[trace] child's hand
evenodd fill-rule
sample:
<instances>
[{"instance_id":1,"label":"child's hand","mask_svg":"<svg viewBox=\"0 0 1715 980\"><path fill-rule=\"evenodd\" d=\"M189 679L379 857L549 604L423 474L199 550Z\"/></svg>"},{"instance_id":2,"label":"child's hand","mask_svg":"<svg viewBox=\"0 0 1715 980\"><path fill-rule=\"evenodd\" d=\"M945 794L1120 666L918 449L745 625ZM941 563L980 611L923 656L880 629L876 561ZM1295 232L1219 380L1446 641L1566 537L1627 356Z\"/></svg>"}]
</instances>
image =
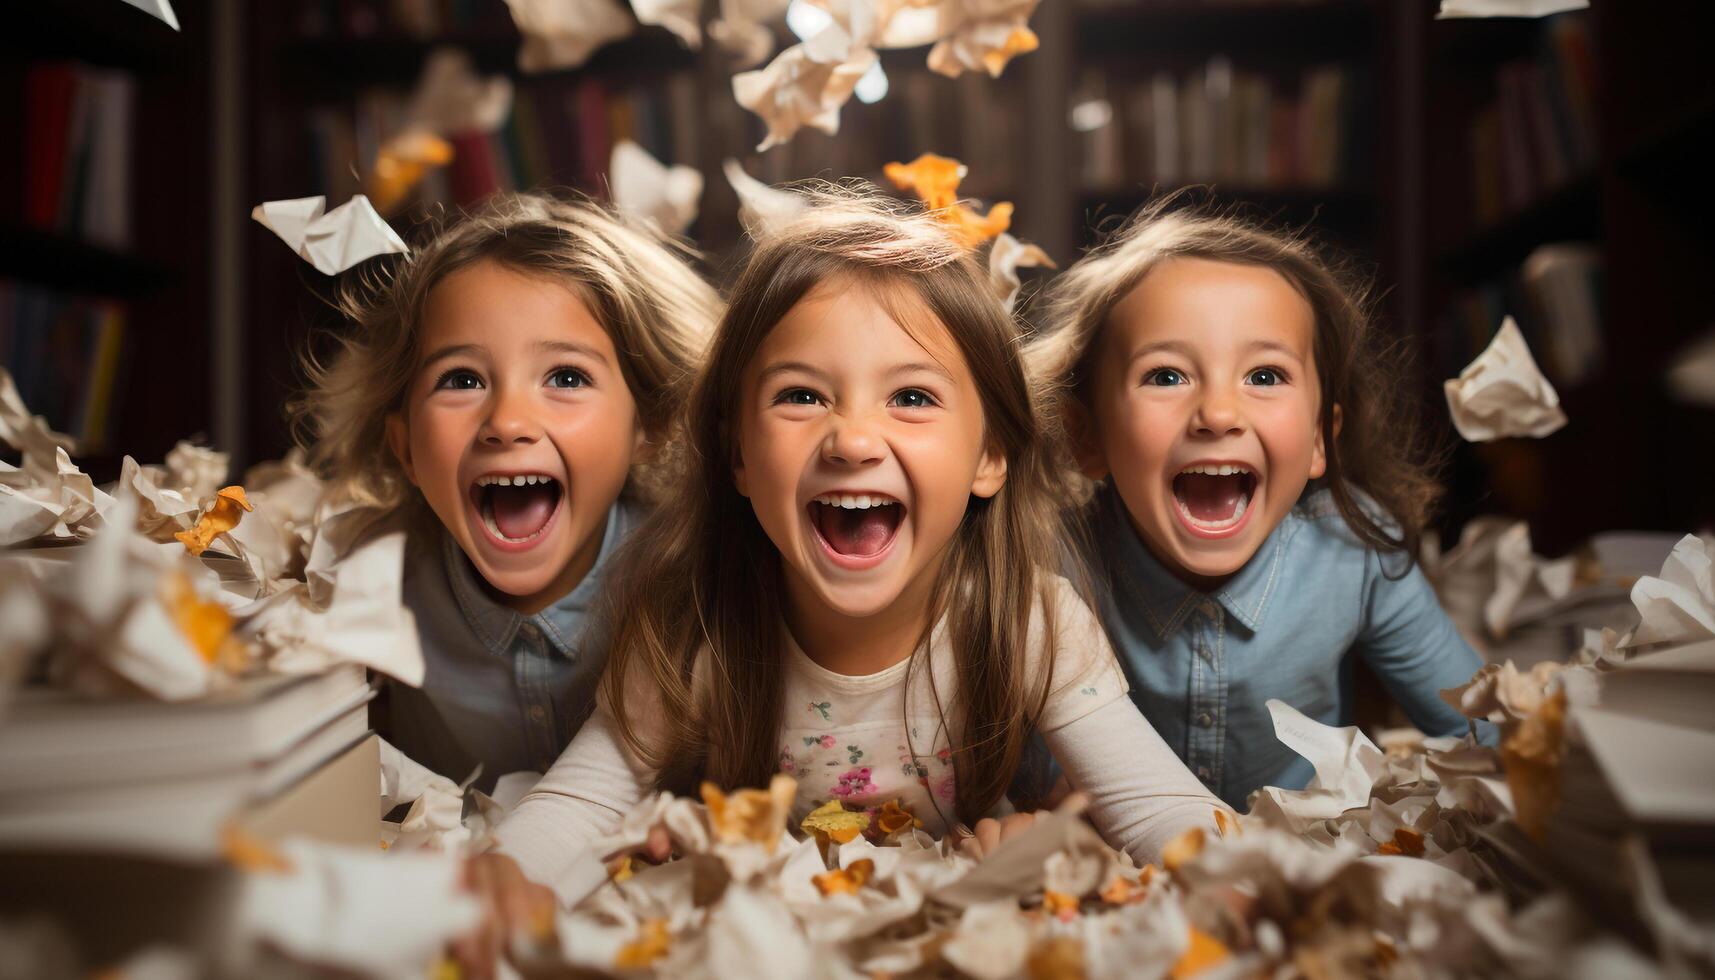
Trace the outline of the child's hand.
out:
<instances>
[{"instance_id":1,"label":"child's hand","mask_svg":"<svg viewBox=\"0 0 1715 980\"><path fill-rule=\"evenodd\" d=\"M513 957L515 939L526 948L558 956L559 945L555 927L556 897L551 890L526 878L516 861L506 855L492 852L469 857L464 866L464 886L476 896L484 910L483 919L475 931L454 941L449 951L466 976L478 980L493 980L500 956Z\"/></svg>"},{"instance_id":2,"label":"child's hand","mask_svg":"<svg viewBox=\"0 0 1715 980\"><path fill-rule=\"evenodd\" d=\"M994 852L1000 845L1031 828L1043 811L1032 811L1012 814L1000 819L984 818L978 822L975 828L960 840L957 848L961 853L978 860L982 860ZM1080 792L1070 791L1061 796L1058 805L1053 808L1056 813L1080 813L1088 806L1088 796Z\"/></svg>"},{"instance_id":3,"label":"child's hand","mask_svg":"<svg viewBox=\"0 0 1715 980\"><path fill-rule=\"evenodd\" d=\"M649 832L647 839L643 844L628 851L620 851L602 856L605 862L627 856L638 856L653 864L662 864L672 857L672 845L668 830L664 823L657 823Z\"/></svg>"}]
</instances>

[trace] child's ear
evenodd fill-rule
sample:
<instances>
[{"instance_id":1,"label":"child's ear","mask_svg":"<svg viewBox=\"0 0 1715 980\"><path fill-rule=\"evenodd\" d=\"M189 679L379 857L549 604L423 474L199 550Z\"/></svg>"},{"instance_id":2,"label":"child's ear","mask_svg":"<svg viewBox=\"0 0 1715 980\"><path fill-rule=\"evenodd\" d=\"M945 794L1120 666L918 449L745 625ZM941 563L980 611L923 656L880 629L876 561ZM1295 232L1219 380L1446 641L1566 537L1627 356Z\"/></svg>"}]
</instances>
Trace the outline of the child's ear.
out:
<instances>
[{"instance_id":1,"label":"child's ear","mask_svg":"<svg viewBox=\"0 0 1715 980\"><path fill-rule=\"evenodd\" d=\"M391 451L398 461L408 480L413 486L417 485L410 449L408 432L402 414L395 412L387 415L385 422L387 442Z\"/></svg>"},{"instance_id":2,"label":"child's ear","mask_svg":"<svg viewBox=\"0 0 1715 980\"><path fill-rule=\"evenodd\" d=\"M971 488L972 495L984 498L990 498L997 494L1004 485L1007 474L1007 461L1004 452L996 445L991 444L985 451L979 463Z\"/></svg>"},{"instance_id":3,"label":"child's ear","mask_svg":"<svg viewBox=\"0 0 1715 980\"><path fill-rule=\"evenodd\" d=\"M741 448L735 444L732 453L732 471L735 487L741 496L748 498L749 496L747 480Z\"/></svg>"},{"instance_id":4,"label":"child's ear","mask_svg":"<svg viewBox=\"0 0 1715 980\"><path fill-rule=\"evenodd\" d=\"M1314 437L1312 458L1309 473L1311 480L1320 478L1326 474L1326 446L1322 429L1319 425ZM1334 440L1338 439L1343 423L1343 414L1340 405L1336 403L1332 406L1330 426Z\"/></svg>"},{"instance_id":5,"label":"child's ear","mask_svg":"<svg viewBox=\"0 0 1715 980\"><path fill-rule=\"evenodd\" d=\"M1067 399L1064 421L1067 436L1073 449L1075 460L1081 472L1092 481L1101 481L1108 475L1109 469L1100 440L1097 435L1092 416L1086 406L1079 399Z\"/></svg>"}]
</instances>

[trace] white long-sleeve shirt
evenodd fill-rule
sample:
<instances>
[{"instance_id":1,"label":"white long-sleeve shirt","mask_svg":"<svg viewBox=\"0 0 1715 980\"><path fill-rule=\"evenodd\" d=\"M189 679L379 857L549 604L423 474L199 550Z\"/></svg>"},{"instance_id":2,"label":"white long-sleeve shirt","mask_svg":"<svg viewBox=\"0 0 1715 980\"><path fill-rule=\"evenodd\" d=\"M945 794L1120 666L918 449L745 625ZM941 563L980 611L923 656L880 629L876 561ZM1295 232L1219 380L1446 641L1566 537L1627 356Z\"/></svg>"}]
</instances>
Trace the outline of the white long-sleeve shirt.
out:
<instances>
[{"instance_id":1,"label":"white long-sleeve shirt","mask_svg":"<svg viewBox=\"0 0 1715 980\"><path fill-rule=\"evenodd\" d=\"M957 714L944 722L937 706L956 699L956 664L942 623L932 634L926 658L910 659L868 676L839 675L817 665L787 637L779 769L799 780L794 821L833 798L850 807L879 807L893 799L923 822L924 830L941 837L955 809L949 734L960 730ZM1101 625L1068 582L1054 582L1056 650L1048 699L1038 728L1074 786L1091 796L1091 816L1102 834L1141 863L1155 860L1164 844L1192 826L1212 826L1214 810L1222 806L1185 767L1133 705ZM497 831L498 847L515 858L529 877L554 888L565 902L574 902L603 881L602 855L588 854L588 842L612 829L621 817L652 793L656 776L629 753L604 706L598 710L534 790L527 794ZM1039 614L1032 622L1032 671L1049 668ZM901 697L909 673L910 697Z\"/></svg>"}]
</instances>

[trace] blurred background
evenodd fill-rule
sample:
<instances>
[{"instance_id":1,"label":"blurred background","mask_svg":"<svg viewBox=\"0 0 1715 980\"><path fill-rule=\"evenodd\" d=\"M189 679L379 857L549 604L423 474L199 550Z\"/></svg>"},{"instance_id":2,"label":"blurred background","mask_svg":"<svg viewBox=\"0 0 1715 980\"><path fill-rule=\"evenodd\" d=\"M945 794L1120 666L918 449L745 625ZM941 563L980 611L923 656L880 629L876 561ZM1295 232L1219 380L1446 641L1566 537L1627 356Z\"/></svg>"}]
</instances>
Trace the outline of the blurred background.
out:
<instances>
[{"instance_id":1,"label":"blurred background","mask_svg":"<svg viewBox=\"0 0 1715 980\"><path fill-rule=\"evenodd\" d=\"M300 384L298 357L315 330L340 328L325 302L335 286L249 217L258 202L325 194L330 208L366 188L381 145L397 132L428 56L443 47L465 51L479 73L513 79L512 107L496 130L448 134L455 158L385 213L408 241L424 219L501 189L569 188L604 197L611 147L623 138L705 175L699 216L687 231L718 279L740 253L737 201L720 168L730 156L763 181L858 175L880 181L883 164L935 151L969 164L961 194L1017 204L1012 232L1067 266L1108 225L1157 193L1192 187L1190 199L1241 203L1276 224L1311 227L1375 280L1384 327L1416 363L1423 411L1449 448L1442 532L1453 535L1477 513L1527 519L1537 551L1555 556L1603 529L1693 531L1715 518L1715 370L1673 370L1715 326L1715 237L1711 237L1715 96L1707 65L1715 8L1705 3L1592 0L1591 8L1541 19L1435 20L1436 0L1045 0L1030 19L1041 47L1014 59L1000 78L934 75L920 49L882 52L881 70L842 111L837 137L805 129L788 144L757 154L765 126L732 98L733 56L712 44L693 51L665 29L649 26L602 48L581 68L526 75L516 67L520 40L503 0L173 0L182 31L115 0L57 0L13 6L0 47L0 353L33 410L84 441L84 468L99 481L115 478L124 453L151 462L188 435L232 453L235 471L290 448L283 408ZM1464 445L1452 435L1440 386L1484 349L1505 314L1515 315L1571 422L1549 438Z\"/></svg>"}]
</instances>

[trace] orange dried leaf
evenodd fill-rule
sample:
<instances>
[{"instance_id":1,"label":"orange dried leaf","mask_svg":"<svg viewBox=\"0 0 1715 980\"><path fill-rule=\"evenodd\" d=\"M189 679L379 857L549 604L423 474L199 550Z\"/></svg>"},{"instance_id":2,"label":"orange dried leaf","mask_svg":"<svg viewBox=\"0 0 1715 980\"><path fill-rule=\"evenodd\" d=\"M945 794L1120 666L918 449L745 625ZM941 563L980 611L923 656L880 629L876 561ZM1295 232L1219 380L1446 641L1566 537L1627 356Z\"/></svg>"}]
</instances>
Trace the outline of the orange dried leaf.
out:
<instances>
[{"instance_id":1,"label":"orange dried leaf","mask_svg":"<svg viewBox=\"0 0 1715 980\"><path fill-rule=\"evenodd\" d=\"M1100 898L1106 903L1116 905L1130 904L1141 900L1147 895L1155 870L1153 866L1146 866L1136 879L1116 874L1098 893Z\"/></svg>"},{"instance_id":2,"label":"orange dried leaf","mask_svg":"<svg viewBox=\"0 0 1715 980\"><path fill-rule=\"evenodd\" d=\"M290 873L293 869L291 862L270 844L235 825L228 825L221 831L221 852L224 859L233 866L243 871L254 873Z\"/></svg>"},{"instance_id":3,"label":"orange dried leaf","mask_svg":"<svg viewBox=\"0 0 1715 980\"><path fill-rule=\"evenodd\" d=\"M806 816L800 825L801 829L816 836L820 840L830 840L848 844L868 828L870 821L868 814L860 811L846 811L839 800L830 800Z\"/></svg>"},{"instance_id":4,"label":"orange dried leaf","mask_svg":"<svg viewBox=\"0 0 1715 980\"><path fill-rule=\"evenodd\" d=\"M1161 856L1162 865L1168 872L1173 872L1200 854L1206 845L1206 833L1201 827L1193 827L1172 840L1163 848Z\"/></svg>"},{"instance_id":5,"label":"orange dried leaf","mask_svg":"<svg viewBox=\"0 0 1715 980\"><path fill-rule=\"evenodd\" d=\"M1044 891L1043 908L1046 912L1063 921L1069 921L1077 916L1079 911L1079 897L1049 889Z\"/></svg>"},{"instance_id":6,"label":"orange dried leaf","mask_svg":"<svg viewBox=\"0 0 1715 980\"><path fill-rule=\"evenodd\" d=\"M1049 939L1032 949L1026 960L1026 975L1032 980L1082 980L1086 976L1083 943L1070 937L1061 936Z\"/></svg>"},{"instance_id":7,"label":"orange dried leaf","mask_svg":"<svg viewBox=\"0 0 1715 980\"><path fill-rule=\"evenodd\" d=\"M640 925L638 938L620 948L615 957L614 969L646 969L667 955L670 949L671 940L666 919L654 918L645 921Z\"/></svg>"},{"instance_id":8,"label":"orange dried leaf","mask_svg":"<svg viewBox=\"0 0 1715 980\"><path fill-rule=\"evenodd\" d=\"M1564 720L1567 701L1563 690L1556 690L1533 714L1520 722L1517 729L1502 742L1501 760L1517 809L1519 826L1538 842L1544 839L1549 818L1558 804L1560 792L1560 762L1564 752Z\"/></svg>"},{"instance_id":9,"label":"orange dried leaf","mask_svg":"<svg viewBox=\"0 0 1715 980\"><path fill-rule=\"evenodd\" d=\"M213 664L219 659L223 646L231 633L234 621L233 616L221 605L203 599L197 595L188 577L176 571L163 578L161 602L180 631L206 662Z\"/></svg>"},{"instance_id":10,"label":"orange dried leaf","mask_svg":"<svg viewBox=\"0 0 1715 980\"><path fill-rule=\"evenodd\" d=\"M855 861L848 867L834 869L825 873L813 876L813 882L824 897L840 894L856 894L873 876L875 868L874 861L866 858Z\"/></svg>"},{"instance_id":11,"label":"orange dried leaf","mask_svg":"<svg viewBox=\"0 0 1715 980\"><path fill-rule=\"evenodd\" d=\"M1190 941L1187 950L1175 964L1169 975L1176 980L1184 980L1223 962L1230 956L1230 952L1226 946L1211 936L1191 926L1189 934Z\"/></svg>"},{"instance_id":12,"label":"orange dried leaf","mask_svg":"<svg viewBox=\"0 0 1715 980\"><path fill-rule=\"evenodd\" d=\"M452 145L440 137L421 131L402 133L390 139L379 150L375 165L366 183L367 194L378 211L386 213L398 207L431 170L447 165L455 157Z\"/></svg>"},{"instance_id":13,"label":"orange dried leaf","mask_svg":"<svg viewBox=\"0 0 1715 980\"><path fill-rule=\"evenodd\" d=\"M214 504L201 514L196 525L188 530L177 532L174 537L181 542L193 556L201 556L217 536L230 530L238 525L244 512L253 510L241 486L230 486L218 490Z\"/></svg>"},{"instance_id":14,"label":"orange dried leaf","mask_svg":"<svg viewBox=\"0 0 1715 980\"><path fill-rule=\"evenodd\" d=\"M1214 817L1218 833L1222 838L1240 835L1241 830L1234 815L1225 809L1217 807L1214 811Z\"/></svg>"},{"instance_id":15,"label":"orange dried leaf","mask_svg":"<svg viewBox=\"0 0 1715 980\"><path fill-rule=\"evenodd\" d=\"M717 839L728 843L746 841L764 844L771 851L782 837L796 790L796 782L790 777L778 774L773 777L767 790L744 789L727 795L712 783L704 782L701 787L702 797L708 808L711 827Z\"/></svg>"},{"instance_id":16,"label":"orange dried leaf","mask_svg":"<svg viewBox=\"0 0 1715 980\"><path fill-rule=\"evenodd\" d=\"M1021 25L1012 31L1001 48L985 52L981 57L984 67L992 77L999 77L1010 60L1015 56L1035 51L1039 45L1039 39L1029 28Z\"/></svg>"},{"instance_id":17,"label":"orange dried leaf","mask_svg":"<svg viewBox=\"0 0 1715 980\"><path fill-rule=\"evenodd\" d=\"M1146 864L1139 872L1138 880L1139 884L1145 887L1149 887L1159 873L1159 869L1154 864Z\"/></svg>"},{"instance_id":18,"label":"orange dried leaf","mask_svg":"<svg viewBox=\"0 0 1715 980\"><path fill-rule=\"evenodd\" d=\"M610 879L616 882L623 882L630 879L634 874L633 859L631 855L622 855L610 863L608 867Z\"/></svg>"},{"instance_id":19,"label":"orange dried leaf","mask_svg":"<svg viewBox=\"0 0 1715 980\"><path fill-rule=\"evenodd\" d=\"M1378 854L1420 857L1426 852L1424 837L1420 832L1410 828L1401 827L1395 830L1391 840L1383 843L1378 847Z\"/></svg>"},{"instance_id":20,"label":"orange dried leaf","mask_svg":"<svg viewBox=\"0 0 1715 980\"><path fill-rule=\"evenodd\" d=\"M938 211L952 206L957 201L957 189L967 171L966 166L957 160L926 152L909 164L890 162L884 168L884 173L898 189L914 192L930 211Z\"/></svg>"},{"instance_id":21,"label":"orange dried leaf","mask_svg":"<svg viewBox=\"0 0 1715 980\"><path fill-rule=\"evenodd\" d=\"M885 803L875 816L875 823L883 834L888 835L910 828L922 826L922 821L916 818L907 810L903 808L897 799Z\"/></svg>"}]
</instances>

